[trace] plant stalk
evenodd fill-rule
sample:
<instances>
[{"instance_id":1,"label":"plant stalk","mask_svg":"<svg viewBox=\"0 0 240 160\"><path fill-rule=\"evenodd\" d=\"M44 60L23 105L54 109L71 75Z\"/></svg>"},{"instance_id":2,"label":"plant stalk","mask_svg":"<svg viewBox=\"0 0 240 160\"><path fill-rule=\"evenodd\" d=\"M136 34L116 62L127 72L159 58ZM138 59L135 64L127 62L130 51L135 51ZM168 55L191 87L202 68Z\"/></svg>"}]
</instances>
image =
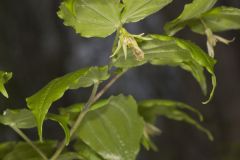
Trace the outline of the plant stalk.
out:
<instances>
[{"instance_id":1,"label":"plant stalk","mask_svg":"<svg viewBox=\"0 0 240 160\"><path fill-rule=\"evenodd\" d=\"M92 91L91 95L88 101L84 107L82 113L81 111L77 119L73 125L70 131L70 138L74 135L77 129L80 125L83 119L86 115L90 109L91 105L97 101L114 83L128 70L126 70L119 74L118 74L114 77L106 84L104 88L102 88L97 94L98 84L95 84ZM66 139L64 139L60 144L58 148L51 158L50 160L57 160L57 158L58 158L65 147L66 143Z\"/></svg>"},{"instance_id":2,"label":"plant stalk","mask_svg":"<svg viewBox=\"0 0 240 160\"><path fill-rule=\"evenodd\" d=\"M90 104L91 106L93 102L94 104L93 100L97 92L97 91L99 84L100 83L95 83L93 88L92 91L91 95L88 101L85 105L83 109L80 113L77 119L74 123L70 131L70 139L73 136L77 129L80 125L83 119L89 110L90 108ZM66 137L60 144L58 148L51 158L51 160L57 160L57 159L65 147L66 145Z\"/></svg>"},{"instance_id":3,"label":"plant stalk","mask_svg":"<svg viewBox=\"0 0 240 160\"><path fill-rule=\"evenodd\" d=\"M35 150L44 160L48 160L47 156L31 141L21 130L16 127L12 126L10 127L20 136Z\"/></svg>"}]
</instances>

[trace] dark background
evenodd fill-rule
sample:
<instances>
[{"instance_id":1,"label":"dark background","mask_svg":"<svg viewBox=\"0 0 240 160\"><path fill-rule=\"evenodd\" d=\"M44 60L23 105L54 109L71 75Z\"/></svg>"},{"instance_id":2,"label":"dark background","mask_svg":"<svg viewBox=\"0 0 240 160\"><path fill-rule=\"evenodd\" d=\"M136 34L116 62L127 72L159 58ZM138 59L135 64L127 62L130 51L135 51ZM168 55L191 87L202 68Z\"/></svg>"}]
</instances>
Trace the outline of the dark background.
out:
<instances>
[{"instance_id":1,"label":"dark background","mask_svg":"<svg viewBox=\"0 0 240 160\"><path fill-rule=\"evenodd\" d=\"M236 36L236 41L229 46L219 44L216 49L216 57L218 60L216 67L216 73L218 80L218 86L213 101L205 106L200 103L207 98L201 94L200 88L190 74L178 68L162 67L154 67L147 65L131 71L120 80L108 93L108 95L122 93L134 95L137 99L154 98L161 98L172 99L182 101L196 107L204 114L205 118L203 125L211 130L215 137L215 142L210 142L204 134L198 131L192 126L182 123L170 121L166 119L159 119L159 126L163 132L161 136L154 138L159 148L159 152L147 152L143 150L138 158L143 160L240 160L240 96L239 92L240 88L240 38L240 31L232 31L221 34L223 36L230 39ZM25 102L25 98L31 95L52 79L56 77L77 69L93 65L102 65L106 64L111 48L113 36L105 39L90 39L82 38L74 33L72 29L63 25L61 20L57 17L56 13L60 0L25 0L21 1L11 0L0 0L0 69L14 72L14 78L8 83L7 88L11 97L8 101L0 95L0 112L8 107L13 108L22 108L26 106ZM128 26L129 31L136 33L156 33L163 34L163 28L164 23L176 17L182 10L184 4L191 1L183 0L175 0L172 4L143 21ZM89 92L88 90L68 92L63 99L55 104L57 106L65 106L77 102L86 100ZM44 127L45 137L50 138L63 138L63 132L55 123L49 122ZM186 28L176 36L191 40L197 43L205 50L205 38L191 32ZM20 139L12 130L4 126L0 126L0 141L15 140ZM218 5L223 5L232 6L240 8L240 0L219 0ZM26 133L33 139L37 139L37 135L36 130L31 130Z\"/></svg>"}]
</instances>

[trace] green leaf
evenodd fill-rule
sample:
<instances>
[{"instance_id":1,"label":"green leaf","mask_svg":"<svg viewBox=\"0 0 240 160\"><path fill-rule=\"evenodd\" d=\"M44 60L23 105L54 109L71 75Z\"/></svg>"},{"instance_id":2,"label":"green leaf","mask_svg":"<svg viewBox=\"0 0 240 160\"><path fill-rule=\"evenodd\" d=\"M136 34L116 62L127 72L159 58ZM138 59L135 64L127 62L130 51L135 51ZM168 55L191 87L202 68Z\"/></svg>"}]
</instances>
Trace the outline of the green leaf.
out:
<instances>
[{"instance_id":1,"label":"green leaf","mask_svg":"<svg viewBox=\"0 0 240 160\"><path fill-rule=\"evenodd\" d=\"M0 143L0 159L2 159L10 152L11 152L14 147L16 143L14 142L6 142L4 143Z\"/></svg>"},{"instance_id":2,"label":"green leaf","mask_svg":"<svg viewBox=\"0 0 240 160\"><path fill-rule=\"evenodd\" d=\"M201 16L202 21L204 22L207 28L211 29L212 32L220 32L229 30L233 30L240 29L240 9L236 8L221 6L223 7L218 7L211 10L205 13ZM204 34L206 29L203 25L203 23L199 20L193 20L188 23L188 24L191 29L195 32L202 34Z\"/></svg>"},{"instance_id":3,"label":"green leaf","mask_svg":"<svg viewBox=\"0 0 240 160\"><path fill-rule=\"evenodd\" d=\"M4 84L6 84L12 77L12 73L8 72L6 72L0 71L0 93L1 93L7 98L8 98L8 94L4 86Z\"/></svg>"},{"instance_id":4,"label":"green leaf","mask_svg":"<svg viewBox=\"0 0 240 160\"><path fill-rule=\"evenodd\" d=\"M120 18L120 14L122 9L119 0L65 0L61 3L60 10L58 11L58 15L62 20L63 18L65 26L70 26L74 28L76 32L80 34L84 37L106 37L114 32L121 25Z\"/></svg>"},{"instance_id":5,"label":"green leaf","mask_svg":"<svg viewBox=\"0 0 240 160\"><path fill-rule=\"evenodd\" d=\"M148 63L155 65L167 65L175 67L178 66L185 70L190 72L199 83L204 94L206 94L207 90L207 86L205 77L204 72L204 67L212 76L212 80L213 88L210 97L208 101L212 98L216 84L216 78L214 72L214 66L216 62L214 59L207 55L204 51L194 44L188 41L185 41L177 38L165 36L157 35L151 35L152 40L145 41L139 42L139 45L145 54L145 59L142 61L137 61L131 50L128 50L128 56L126 60L124 57L123 50L119 50L121 52L117 58L113 59L113 65L119 68L129 68L139 66Z\"/></svg>"},{"instance_id":6,"label":"green leaf","mask_svg":"<svg viewBox=\"0 0 240 160\"><path fill-rule=\"evenodd\" d=\"M2 160L42 160L42 157L28 144L24 142L20 142L16 144L8 154L6 154ZM48 156L49 156L53 153L55 146L56 148L57 143L52 141L48 141L43 143L35 142L34 144L38 147Z\"/></svg>"},{"instance_id":7,"label":"green leaf","mask_svg":"<svg viewBox=\"0 0 240 160\"><path fill-rule=\"evenodd\" d=\"M0 123L13 127L24 129L37 127L36 126L36 122L35 119L33 115L30 111L26 109L18 110L12 110L8 109L2 114L4 115L0 116Z\"/></svg>"},{"instance_id":8,"label":"green leaf","mask_svg":"<svg viewBox=\"0 0 240 160\"><path fill-rule=\"evenodd\" d=\"M60 114L64 116L68 116L69 117L68 124L71 126L75 121L77 117L82 110L84 106L85 103L77 103L75 104L74 104L64 108L59 108ZM90 110L93 110L103 107L109 103L109 99L103 99L105 100L100 100L91 106Z\"/></svg>"},{"instance_id":9,"label":"green leaf","mask_svg":"<svg viewBox=\"0 0 240 160\"><path fill-rule=\"evenodd\" d=\"M140 106L144 106L144 108L150 108L154 106L163 106L165 108L172 110L181 109L188 110L196 114L201 122L202 120L203 122L203 117L201 113L196 109L184 103L176 101L171 100L155 99L150 99L152 100L147 100L143 101L140 103L139 104ZM151 117L143 116L146 121L149 122L155 122L156 118L155 120L156 117L150 116Z\"/></svg>"},{"instance_id":10,"label":"green leaf","mask_svg":"<svg viewBox=\"0 0 240 160\"><path fill-rule=\"evenodd\" d=\"M206 128L202 127L199 123L186 113L182 111L182 109L186 109L197 113L201 118L202 116L197 110L193 108L188 105L184 104L180 102L173 101L167 100L146 100L139 103L140 114L144 117L145 121L149 122L150 123L155 123L157 116L163 116L173 120L186 122L194 126L201 131L207 134L208 138L211 140L213 140L213 136L212 135Z\"/></svg>"},{"instance_id":11,"label":"green leaf","mask_svg":"<svg viewBox=\"0 0 240 160\"><path fill-rule=\"evenodd\" d=\"M92 149L88 146L82 142L80 141L78 141L74 146L75 151L79 153L78 154L82 157L83 157L84 160L103 160L103 158L99 155Z\"/></svg>"},{"instance_id":12,"label":"green leaf","mask_svg":"<svg viewBox=\"0 0 240 160\"><path fill-rule=\"evenodd\" d=\"M189 20L196 19L200 18L202 14L211 9L217 1L218 0L193 0L193 2L186 5L185 6L183 11L180 16L175 19L172 21L166 24L164 28L167 34L169 35L173 35L180 30L184 28L186 24Z\"/></svg>"},{"instance_id":13,"label":"green leaf","mask_svg":"<svg viewBox=\"0 0 240 160\"><path fill-rule=\"evenodd\" d=\"M47 119L48 119L58 122L63 129L66 137L66 145L68 145L70 141L70 132L68 126L69 117L67 116L65 116L53 114L48 113L47 115Z\"/></svg>"},{"instance_id":14,"label":"green leaf","mask_svg":"<svg viewBox=\"0 0 240 160\"><path fill-rule=\"evenodd\" d=\"M72 152L69 152L61 154L58 158L58 160L87 160L85 159L78 154L79 153Z\"/></svg>"},{"instance_id":15,"label":"green leaf","mask_svg":"<svg viewBox=\"0 0 240 160\"><path fill-rule=\"evenodd\" d=\"M30 109L33 113L36 119L37 124L38 128L38 132L40 139L41 141L42 139L42 128L43 122L48 112L48 111L52 104L54 102L61 98L67 90L72 89L77 89L81 87L89 87L93 85L94 83L98 83L109 78L108 69L108 67L90 67L92 68L83 69L70 73L66 75L53 80L49 83L43 88L35 94L27 99L27 104Z\"/></svg>"},{"instance_id":16,"label":"green leaf","mask_svg":"<svg viewBox=\"0 0 240 160\"><path fill-rule=\"evenodd\" d=\"M160 10L167 5L173 1L171 0L123 0L124 8L121 18L122 23L136 22L141 20L150 15Z\"/></svg>"},{"instance_id":17,"label":"green leaf","mask_svg":"<svg viewBox=\"0 0 240 160\"><path fill-rule=\"evenodd\" d=\"M108 104L98 109L89 112L84 119L82 124L79 129L78 135L84 143L85 143L95 151L106 160L131 160L135 159L140 147L140 141L142 137L144 124L142 118L138 114L138 108L135 100L131 97L126 97L121 95L116 97L111 97Z\"/></svg>"},{"instance_id":18,"label":"green leaf","mask_svg":"<svg viewBox=\"0 0 240 160\"><path fill-rule=\"evenodd\" d=\"M217 83L216 78L214 71L215 60L209 56L200 48L196 45L190 42L191 41L186 41L179 39L178 38L177 42L179 46L183 49L189 50L193 58L197 60L200 65L206 68L207 71L211 74L212 84L213 87L211 92L210 95L209 99L206 101L202 103L204 104L209 103L213 97L216 86Z\"/></svg>"},{"instance_id":19,"label":"green leaf","mask_svg":"<svg viewBox=\"0 0 240 160\"><path fill-rule=\"evenodd\" d=\"M30 110L25 109L17 110L12 110L8 109L2 114L4 115L0 116L0 123L7 125L11 127L15 127L17 128L24 129L33 128L37 126L34 116ZM51 119L49 120L57 121L63 129L65 133L67 141L67 145L68 144L70 139L69 132L68 124L69 118L68 116L65 116L48 113L46 119Z\"/></svg>"}]
</instances>

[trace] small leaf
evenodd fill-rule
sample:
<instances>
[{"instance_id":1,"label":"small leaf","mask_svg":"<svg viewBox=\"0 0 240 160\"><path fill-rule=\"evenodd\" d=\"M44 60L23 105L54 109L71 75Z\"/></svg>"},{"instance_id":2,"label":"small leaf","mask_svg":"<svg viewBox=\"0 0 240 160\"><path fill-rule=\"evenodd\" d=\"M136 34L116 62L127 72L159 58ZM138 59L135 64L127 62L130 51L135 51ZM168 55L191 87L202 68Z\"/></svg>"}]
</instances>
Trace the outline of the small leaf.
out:
<instances>
[{"instance_id":1,"label":"small leaf","mask_svg":"<svg viewBox=\"0 0 240 160\"><path fill-rule=\"evenodd\" d=\"M76 32L80 34L84 37L106 37L113 33L121 24L120 19L120 14L122 9L119 0L65 0L61 3L60 10L58 11L58 15L62 20L63 18L65 26L70 26L74 28Z\"/></svg>"},{"instance_id":2,"label":"small leaf","mask_svg":"<svg viewBox=\"0 0 240 160\"><path fill-rule=\"evenodd\" d=\"M68 126L69 117L67 116L65 116L53 114L48 113L47 115L47 119L48 119L58 122L63 129L66 137L66 145L68 145L70 141L70 132Z\"/></svg>"},{"instance_id":3,"label":"small leaf","mask_svg":"<svg viewBox=\"0 0 240 160\"><path fill-rule=\"evenodd\" d=\"M129 55L127 59L124 58L122 53L118 54L119 56L113 59L113 65L119 68L129 68L133 67L140 66L147 63L147 62L154 65L166 65L174 67L178 66L185 70L190 72L198 82L204 94L208 93L207 92L207 88L206 79L204 73L204 67L212 76L212 81L213 87L209 101L212 98L216 84L216 78L214 72L214 66L216 62L214 59L207 55L204 51L194 44L188 41L186 41L176 38L167 36L155 35L151 35L152 40L145 41L139 42L139 45L145 54L145 59L142 61L137 61L132 53L127 53ZM121 49L120 52L124 52ZM127 52L132 52L130 50Z\"/></svg>"},{"instance_id":4,"label":"small leaf","mask_svg":"<svg viewBox=\"0 0 240 160\"><path fill-rule=\"evenodd\" d=\"M202 16L200 15L204 13L207 11L212 8L217 1L218 0L193 0L193 2L186 5L185 6L183 11L179 17L170 22L166 24L164 28L167 34L169 35L173 35L180 30L184 28L187 22L188 21L194 19L200 18Z\"/></svg>"},{"instance_id":5,"label":"small leaf","mask_svg":"<svg viewBox=\"0 0 240 160\"><path fill-rule=\"evenodd\" d=\"M140 103L139 104L140 110L140 114L144 117L145 121L149 122L150 123L155 123L157 116L164 116L170 119L178 121L182 121L190 124L194 126L201 131L207 134L208 137L212 142L213 138L213 137L211 133L205 128L200 125L197 121L192 118L186 113L182 111L182 109L186 109L192 111L193 111L199 115L201 115L197 110L187 105L180 102L171 101L167 100L147 100ZM175 103L175 107L174 105Z\"/></svg>"},{"instance_id":6,"label":"small leaf","mask_svg":"<svg viewBox=\"0 0 240 160\"><path fill-rule=\"evenodd\" d=\"M42 158L30 145L25 142L20 142L16 144L8 154L6 154L2 160L42 160ZM57 143L53 141L48 141L43 143L35 142L33 143L39 148L48 156L49 156L53 153L55 146L56 148Z\"/></svg>"},{"instance_id":7,"label":"small leaf","mask_svg":"<svg viewBox=\"0 0 240 160\"><path fill-rule=\"evenodd\" d=\"M8 72L6 72L0 71L0 93L1 93L7 98L8 98L8 94L4 86L4 84L6 84L12 77L12 73Z\"/></svg>"},{"instance_id":8,"label":"small leaf","mask_svg":"<svg viewBox=\"0 0 240 160\"><path fill-rule=\"evenodd\" d=\"M173 1L171 0L123 0L124 8L121 18L122 23L136 22L141 20L150 15L160 10L167 5Z\"/></svg>"},{"instance_id":9,"label":"small leaf","mask_svg":"<svg viewBox=\"0 0 240 160\"><path fill-rule=\"evenodd\" d=\"M98 109L89 112L84 119L82 124L79 129L77 134L81 139L81 140L95 151L106 160L131 160L135 159L140 148L140 142L143 135L143 128L144 124L142 118L138 114L138 108L135 100L131 97L126 97L122 95L115 97L111 97L108 104Z\"/></svg>"},{"instance_id":10,"label":"small leaf","mask_svg":"<svg viewBox=\"0 0 240 160\"><path fill-rule=\"evenodd\" d=\"M206 26L203 26L203 23L198 19L190 21L188 24L193 31L202 34L204 34L206 29L205 27L209 28L213 32L220 32L229 30L240 29L240 20L239 22L240 16L240 9L236 8L221 6L223 7L218 7L211 10L207 12L200 16L202 20Z\"/></svg>"},{"instance_id":11,"label":"small leaf","mask_svg":"<svg viewBox=\"0 0 240 160\"><path fill-rule=\"evenodd\" d=\"M30 109L33 113L36 119L40 140L42 140L42 128L43 122L48 112L48 111L52 104L54 102L61 98L67 90L72 89L77 89L81 87L89 87L93 85L94 83L98 83L109 78L108 69L108 67L90 67L92 68L83 69L70 73L66 75L53 80L49 83L43 88L35 94L27 99L27 104Z\"/></svg>"},{"instance_id":12,"label":"small leaf","mask_svg":"<svg viewBox=\"0 0 240 160\"><path fill-rule=\"evenodd\" d=\"M18 110L12 110L8 109L2 114L4 115L0 116L0 123L13 127L19 128L22 129L32 128L36 127L36 123L35 119L33 115L30 111L26 109Z\"/></svg>"}]
</instances>

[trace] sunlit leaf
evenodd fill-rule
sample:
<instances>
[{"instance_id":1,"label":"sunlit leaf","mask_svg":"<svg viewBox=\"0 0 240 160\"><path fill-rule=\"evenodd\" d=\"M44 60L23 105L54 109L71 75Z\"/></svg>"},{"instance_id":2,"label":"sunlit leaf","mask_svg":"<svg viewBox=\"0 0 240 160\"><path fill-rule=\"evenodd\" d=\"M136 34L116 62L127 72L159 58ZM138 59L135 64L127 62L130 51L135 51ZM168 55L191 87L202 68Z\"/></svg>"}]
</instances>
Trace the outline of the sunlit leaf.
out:
<instances>
[{"instance_id":1,"label":"sunlit leaf","mask_svg":"<svg viewBox=\"0 0 240 160\"><path fill-rule=\"evenodd\" d=\"M64 20L64 25L73 27L76 31L78 33L85 37L106 37L114 32L121 24L120 18L120 14L122 9L119 0L64 0L61 4L60 9L58 12L58 16L62 19Z\"/></svg>"},{"instance_id":2,"label":"sunlit leaf","mask_svg":"<svg viewBox=\"0 0 240 160\"><path fill-rule=\"evenodd\" d=\"M188 24L193 31L202 34L204 34L206 29L205 27L209 28L213 32L218 32L225 31L229 30L240 29L240 9L236 8L228 7L221 6L223 7L218 7L211 10L205 13L201 16L201 20L198 20L200 19L190 21ZM202 23L201 21L202 19ZM204 22L204 26L203 24Z\"/></svg>"},{"instance_id":3,"label":"sunlit leaf","mask_svg":"<svg viewBox=\"0 0 240 160\"><path fill-rule=\"evenodd\" d=\"M102 157L106 160L131 160L135 159L139 151L140 145L140 141L142 137L144 124L142 118L138 114L138 110L136 102L132 97L126 97L122 95L115 97L111 97L108 104L95 110L90 111L86 116L83 121L83 122L78 131L78 135L84 143L85 143L95 151Z\"/></svg>"},{"instance_id":4,"label":"sunlit leaf","mask_svg":"<svg viewBox=\"0 0 240 160\"><path fill-rule=\"evenodd\" d=\"M24 129L37 127L36 126L36 122L35 119L33 115L30 111L26 109L18 110L12 110L8 109L2 114L4 115L0 116L0 123L13 127Z\"/></svg>"},{"instance_id":5,"label":"sunlit leaf","mask_svg":"<svg viewBox=\"0 0 240 160\"><path fill-rule=\"evenodd\" d=\"M155 123L157 116L163 116L173 120L186 122L194 126L201 131L202 131L205 133L206 133L210 140L213 140L213 136L212 135L207 129L202 126L195 120L183 110L183 109L192 111L196 113L202 117L202 116L197 110L193 108L188 105L184 104L180 102L173 101L167 100L146 100L139 103L140 114L144 117L145 121L149 122L150 123Z\"/></svg>"},{"instance_id":6,"label":"sunlit leaf","mask_svg":"<svg viewBox=\"0 0 240 160\"><path fill-rule=\"evenodd\" d=\"M43 88L35 94L27 99L27 104L30 109L33 113L36 119L40 140L42 140L42 128L43 122L48 112L48 111L52 104L54 102L61 98L67 90L72 89L77 89L81 87L89 87L96 83L100 82L109 78L108 69L108 67L90 67L92 68L83 69L70 73L66 75L53 80L49 83Z\"/></svg>"},{"instance_id":7,"label":"sunlit leaf","mask_svg":"<svg viewBox=\"0 0 240 160\"><path fill-rule=\"evenodd\" d=\"M0 93L1 93L7 98L8 98L8 94L4 86L4 84L6 84L12 77L12 73L0 71Z\"/></svg>"},{"instance_id":8,"label":"sunlit leaf","mask_svg":"<svg viewBox=\"0 0 240 160\"><path fill-rule=\"evenodd\" d=\"M180 30L183 29L188 21L193 19L200 18L202 14L206 12L207 11L212 8L217 1L218 0L193 0L192 3L185 5L184 9L180 16L175 19L172 21L166 24L164 28L167 34L169 35L173 35Z\"/></svg>"},{"instance_id":9,"label":"sunlit leaf","mask_svg":"<svg viewBox=\"0 0 240 160\"><path fill-rule=\"evenodd\" d=\"M151 35L152 40L145 41L139 42L139 45L145 54L145 59L142 61L137 61L133 54L131 50L128 50L128 56L126 60L122 53L118 54L119 56L113 60L113 65L120 68L129 68L139 66L148 63L155 65L163 65L174 66L172 67L178 66L185 70L190 72L199 83L204 94L207 92L207 88L206 79L204 73L204 67L212 76L212 80L213 88L209 100L212 98L216 84L216 78L214 72L214 66L216 62L214 59L209 56L201 49L196 45L188 41L187 41L172 37L157 35ZM121 49L120 52L123 52Z\"/></svg>"},{"instance_id":10,"label":"sunlit leaf","mask_svg":"<svg viewBox=\"0 0 240 160\"><path fill-rule=\"evenodd\" d=\"M158 11L173 1L171 0L123 0L124 7L123 12L121 16L121 20L123 23L136 22L143 19L148 16Z\"/></svg>"}]
</instances>

